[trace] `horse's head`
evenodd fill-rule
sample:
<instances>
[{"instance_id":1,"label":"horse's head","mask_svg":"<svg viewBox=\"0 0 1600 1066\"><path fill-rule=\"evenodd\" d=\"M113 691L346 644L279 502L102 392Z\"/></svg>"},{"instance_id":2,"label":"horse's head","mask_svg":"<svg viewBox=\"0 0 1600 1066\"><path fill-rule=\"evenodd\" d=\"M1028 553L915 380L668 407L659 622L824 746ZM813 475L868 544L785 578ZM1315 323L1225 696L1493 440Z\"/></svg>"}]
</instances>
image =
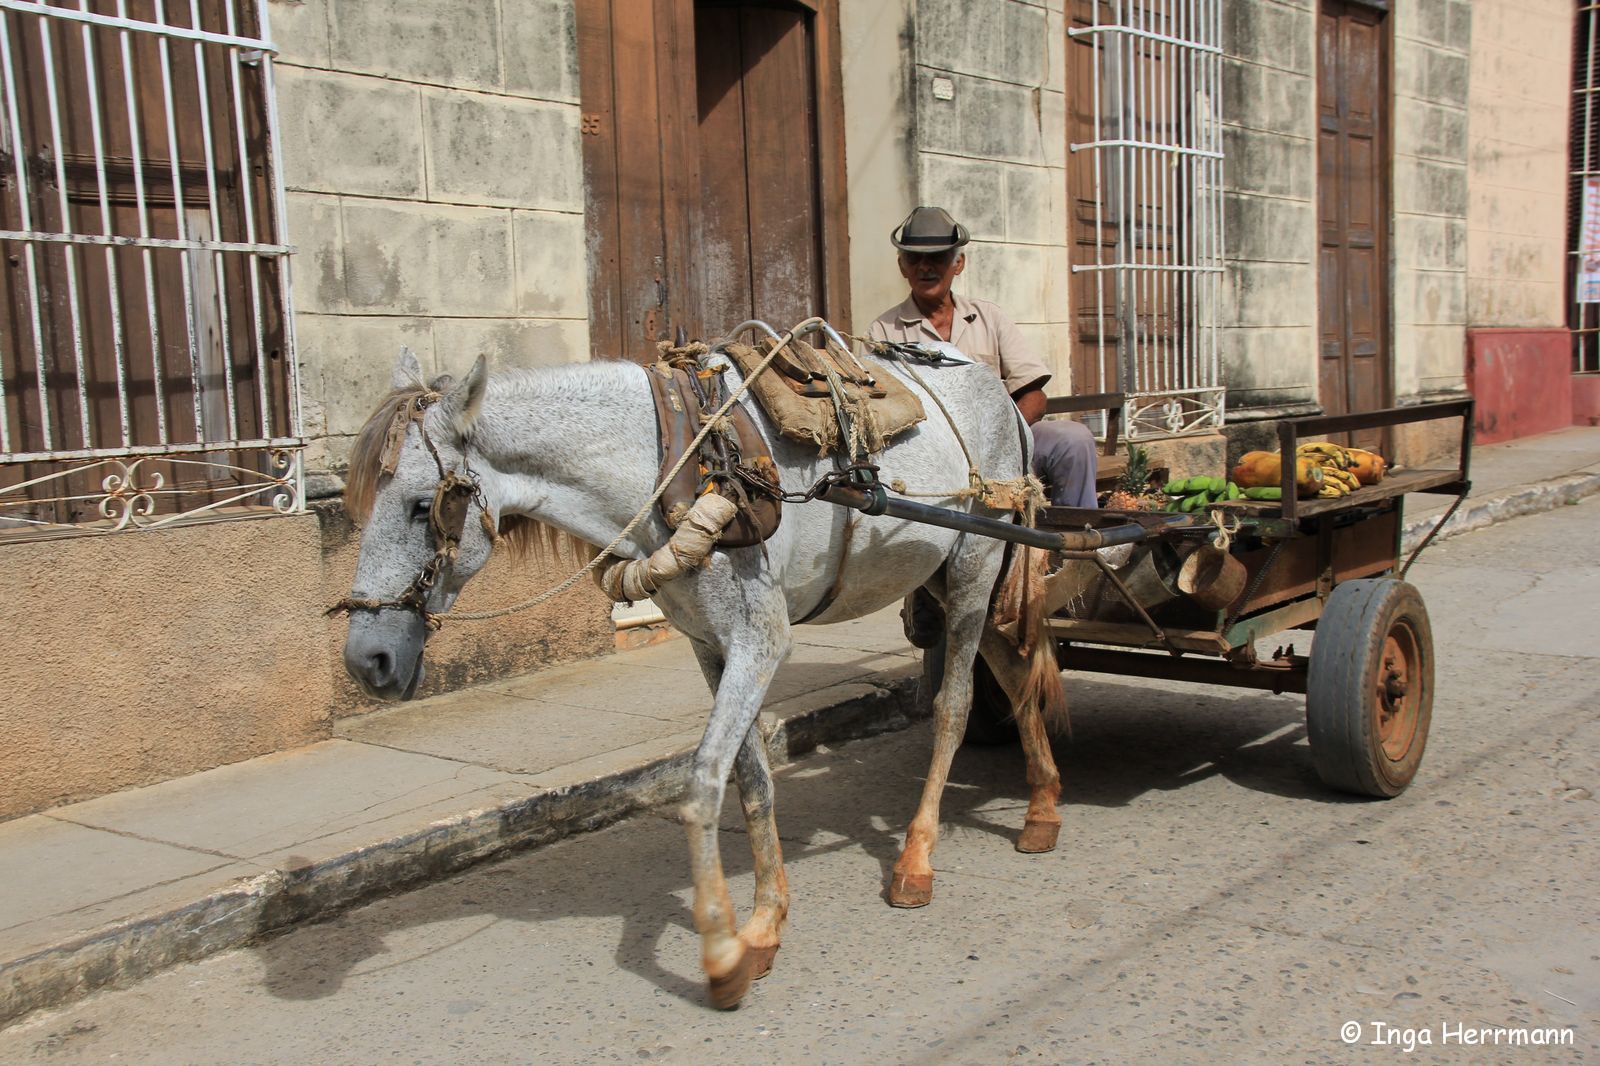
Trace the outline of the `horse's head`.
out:
<instances>
[{"instance_id":1,"label":"horse's head","mask_svg":"<svg viewBox=\"0 0 1600 1066\"><path fill-rule=\"evenodd\" d=\"M341 604L351 615L344 654L346 669L368 694L387 699L413 697L423 676L423 652L432 617L449 609L467 580L485 566L493 547L494 505L485 499L469 461L471 429L484 397L487 375L482 357L459 384L444 377L425 387L416 355L404 348L394 373L393 390L364 426L352 453L345 502L353 519L365 524L351 597Z\"/></svg>"}]
</instances>

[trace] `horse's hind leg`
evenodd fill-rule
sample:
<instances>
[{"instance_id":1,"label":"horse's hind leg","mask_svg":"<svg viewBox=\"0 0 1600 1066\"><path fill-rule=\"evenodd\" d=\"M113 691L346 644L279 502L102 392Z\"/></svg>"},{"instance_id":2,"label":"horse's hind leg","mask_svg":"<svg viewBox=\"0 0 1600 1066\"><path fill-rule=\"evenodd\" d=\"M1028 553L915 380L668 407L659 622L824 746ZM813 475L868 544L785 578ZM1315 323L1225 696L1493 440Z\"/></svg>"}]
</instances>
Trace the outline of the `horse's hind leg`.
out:
<instances>
[{"instance_id":1,"label":"horse's hind leg","mask_svg":"<svg viewBox=\"0 0 1600 1066\"><path fill-rule=\"evenodd\" d=\"M999 550L966 548L953 553L946 565L946 650L944 682L934 700L934 748L919 806L907 832L905 847L894 865L887 900L894 907L911 908L927 905L932 899L933 872L930 858L938 836L940 802L954 754L962 741L972 697L972 670L987 615L988 598L999 568Z\"/></svg>"},{"instance_id":2,"label":"horse's hind leg","mask_svg":"<svg viewBox=\"0 0 1600 1066\"><path fill-rule=\"evenodd\" d=\"M788 911L789 894L775 818L773 782L759 725L751 724L735 762L735 773L754 860L755 884L755 905L751 916L740 930L739 937L749 951L752 976L758 980L768 973L780 944L781 932Z\"/></svg>"},{"instance_id":3,"label":"horse's hind leg","mask_svg":"<svg viewBox=\"0 0 1600 1066\"><path fill-rule=\"evenodd\" d=\"M1026 760L1030 799L1023 830L1015 845L1018 851L1026 853L1048 852L1056 847L1061 821L1057 808L1061 787L1041 709L1035 701L1023 701L1022 696L1026 686L1028 667L1016 648L991 626L985 624L980 650L1003 689L1015 712Z\"/></svg>"}]
</instances>

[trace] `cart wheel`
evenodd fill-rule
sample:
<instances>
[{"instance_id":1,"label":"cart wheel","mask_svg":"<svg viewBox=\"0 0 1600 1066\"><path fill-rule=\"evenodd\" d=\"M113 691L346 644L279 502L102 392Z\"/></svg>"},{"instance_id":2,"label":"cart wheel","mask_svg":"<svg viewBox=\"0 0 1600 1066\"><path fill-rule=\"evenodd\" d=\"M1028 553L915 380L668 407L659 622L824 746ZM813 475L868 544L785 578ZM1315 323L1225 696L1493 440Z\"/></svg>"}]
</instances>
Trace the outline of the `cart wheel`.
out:
<instances>
[{"instance_id":1,"label":"cart wheel","mask_svg":"<svg viewBox=\"0 0 1600 1066\"><path fill-rule=\"evenodd\" d=\"M968 718L963 743L979 746L997 746L1015 742L1019 736L1018 727L1003 689L980 654L975 661L972 705ZM945 644L942 638L934 646L923 652L923 671L918 697L920 705L930 713L933 699L943 682Z\"/></svg>"},{"instance_id":2,"label":"cart wheel","mask_svg":"<svg viewBox=\"0 0 1600 1066\"><path fill-rule=\"evenodd\" d=\"M1321 779L1332 788L1367 796L1392 799L1408 787L1422 759L1431 718L1434 680L1431 624L1417 588L1394 578L1351 580L1334 587L1317 627L1307 677L1307 728L1313 761Z\"/></svg>"}]
</instances>

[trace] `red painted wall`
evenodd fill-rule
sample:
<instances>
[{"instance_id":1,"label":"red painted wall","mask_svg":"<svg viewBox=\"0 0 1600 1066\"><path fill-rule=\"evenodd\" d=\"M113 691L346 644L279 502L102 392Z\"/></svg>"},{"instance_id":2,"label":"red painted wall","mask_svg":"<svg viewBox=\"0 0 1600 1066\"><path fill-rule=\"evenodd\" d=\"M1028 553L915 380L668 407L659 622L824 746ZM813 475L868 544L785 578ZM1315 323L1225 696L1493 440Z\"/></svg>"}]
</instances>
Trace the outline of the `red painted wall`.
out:
<instances>
[{"instance_id":1,"label":"red painted wall","mask_svg":"<svg viewBox=\"0 0 1600 1066\"><path fill-rule=\"evenodd\" d=\"M1543 328L1523 329L1487 328L1467 330L1466 381L1476 400L1476 443L1486 444L1548 432L1574 423L1572 359L1569 335L1565 328Z\"/></svg>"},{"instance_id":2,"label":"red painted wall","mask_svg":"<svg viewBox=\"0 0 1600 1066\"><path fill-rule=\"evenodd\" d=\"M1573 374L1572 381L1572 421L1574 425L1600 426L1600 374Z\"/></svg>"}]
</instances>

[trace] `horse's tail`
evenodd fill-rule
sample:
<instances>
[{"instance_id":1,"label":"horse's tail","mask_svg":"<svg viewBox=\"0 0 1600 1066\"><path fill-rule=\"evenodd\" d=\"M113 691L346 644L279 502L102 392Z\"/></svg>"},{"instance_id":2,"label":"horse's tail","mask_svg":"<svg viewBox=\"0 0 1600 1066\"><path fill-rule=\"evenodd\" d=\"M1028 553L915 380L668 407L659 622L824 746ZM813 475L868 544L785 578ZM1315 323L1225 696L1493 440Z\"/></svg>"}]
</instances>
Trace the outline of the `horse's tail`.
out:
<instances>
[{"instance_id":1,"label":"horse's tail","mask_svg":"<svg viewBox=\"0 0 1600 1066\"><path fill-rule=\"evenodd\" d=\"M1046 598L1050 556L1047 550L1017 545L1011 550L997 592L990 622L1013 644L1026 664L1026 678L1017 711L1029 706L1037 708L1048 727L1065 729L1070 734L1070 721L1054 640L1046 626Z\"/></svg>"}]
</instances>

